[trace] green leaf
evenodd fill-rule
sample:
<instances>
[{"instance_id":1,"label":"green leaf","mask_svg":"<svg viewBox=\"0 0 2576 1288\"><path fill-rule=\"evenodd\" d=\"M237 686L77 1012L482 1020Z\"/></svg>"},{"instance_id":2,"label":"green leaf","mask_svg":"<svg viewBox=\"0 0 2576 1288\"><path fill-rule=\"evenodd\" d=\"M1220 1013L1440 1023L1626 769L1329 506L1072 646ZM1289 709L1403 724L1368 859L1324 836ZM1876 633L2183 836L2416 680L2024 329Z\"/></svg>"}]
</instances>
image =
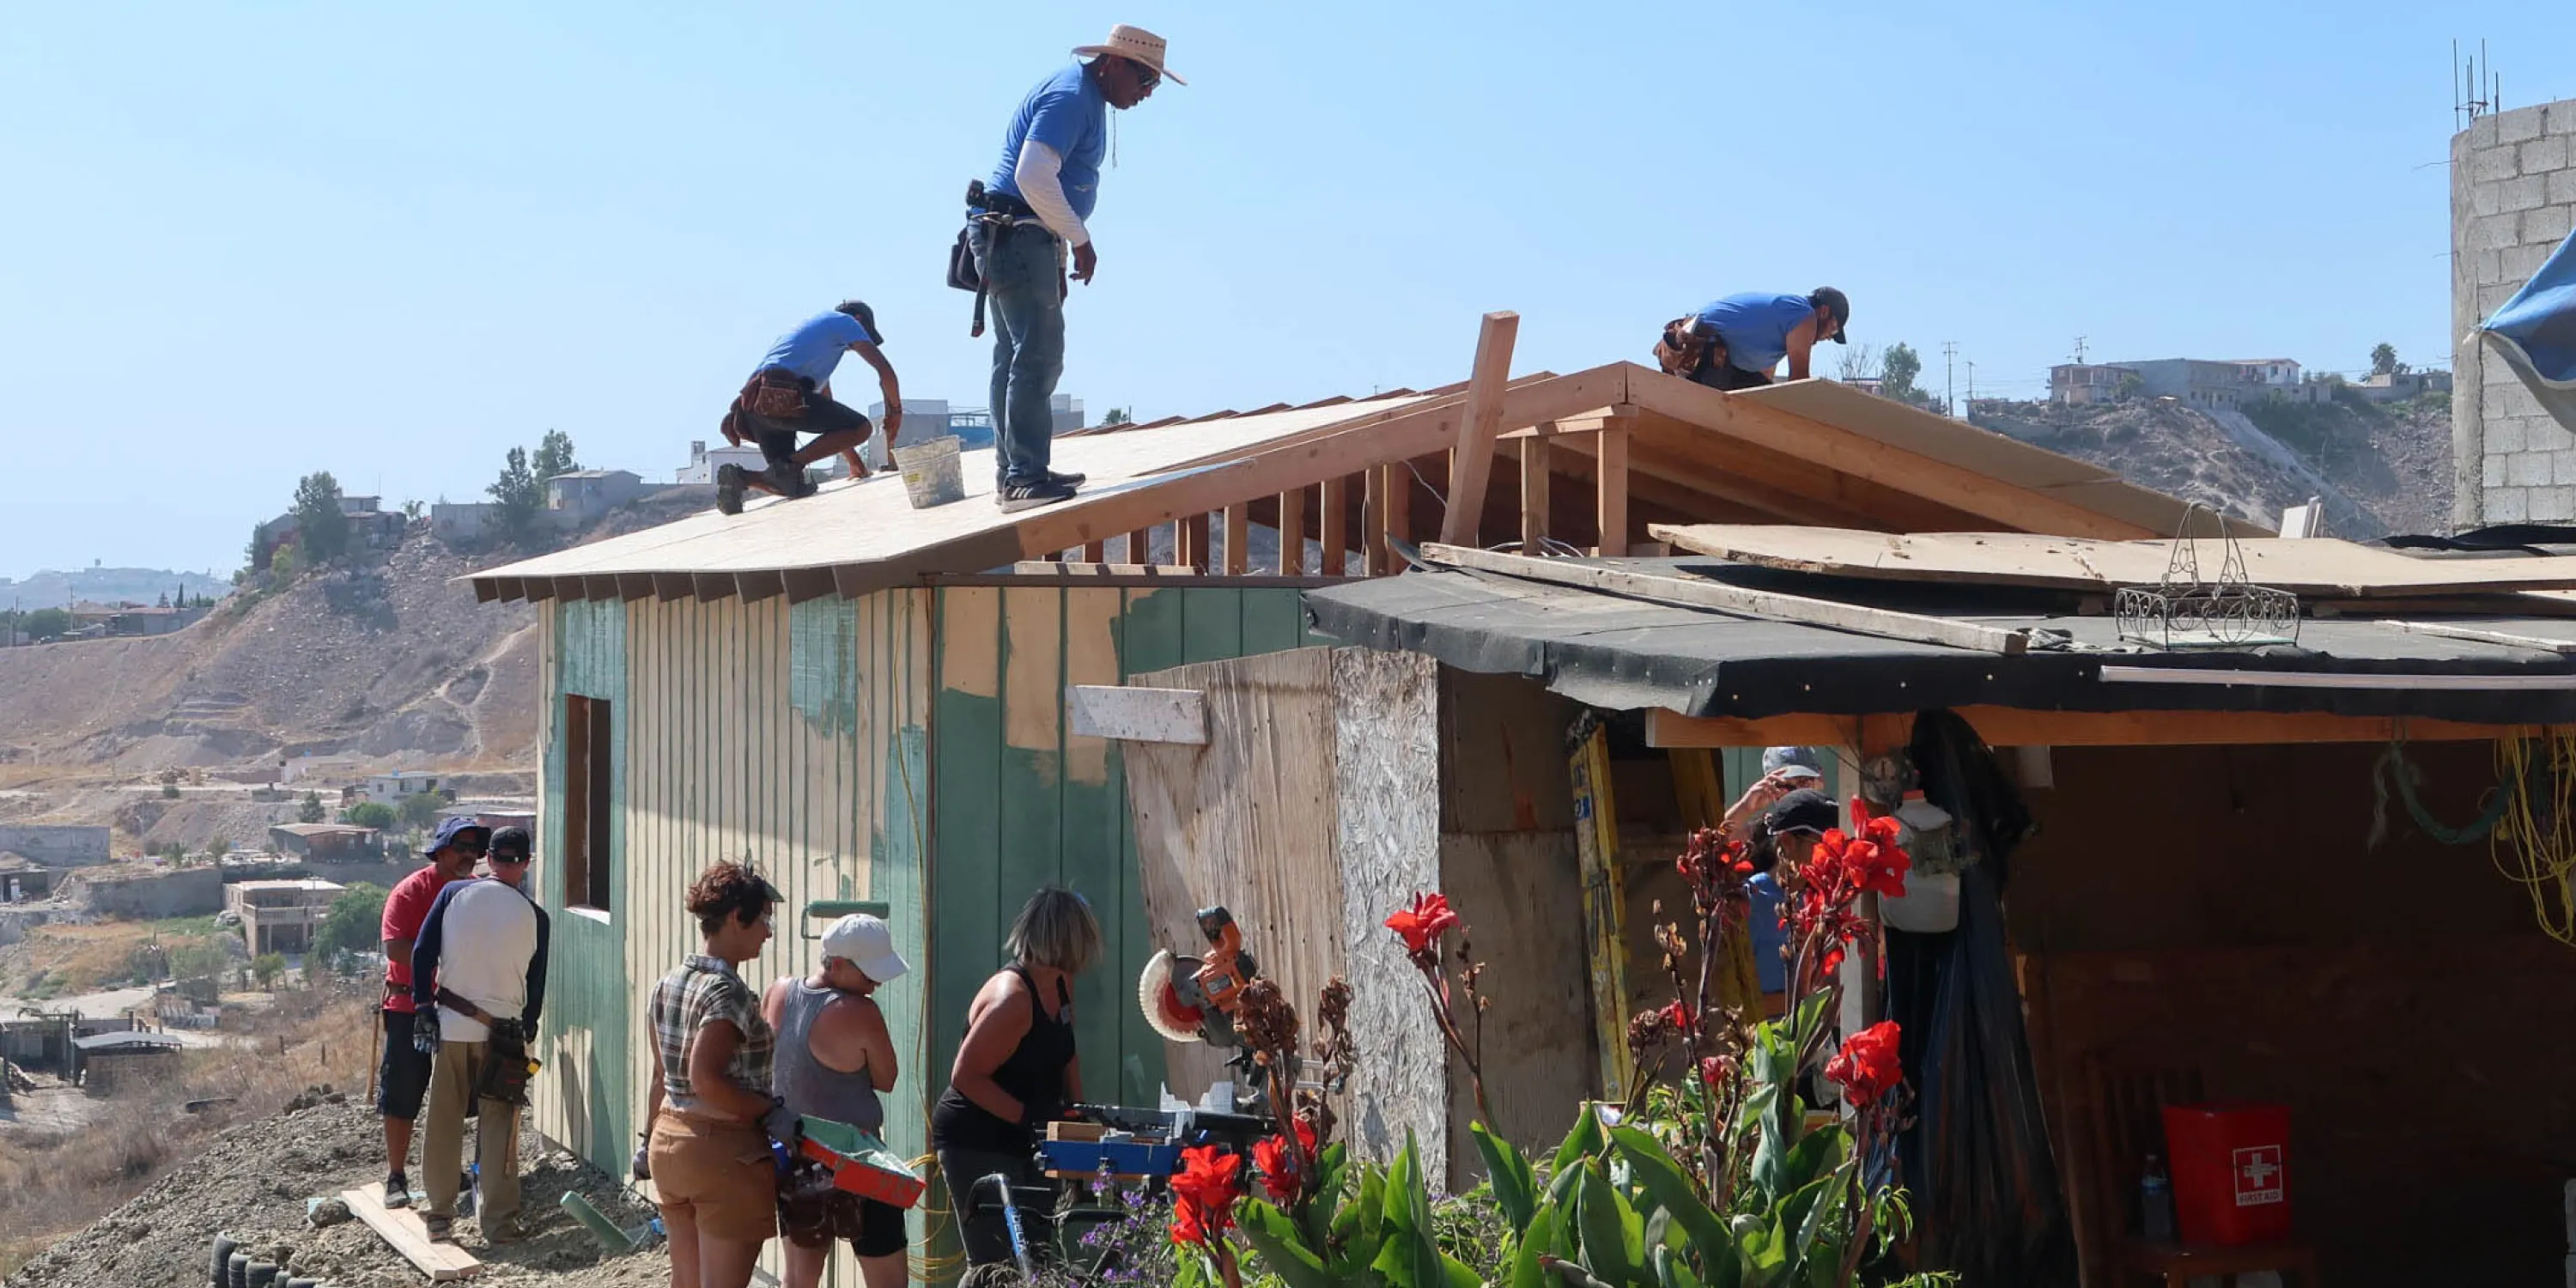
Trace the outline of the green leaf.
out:
<instances>
[{"instance_id":1,"label":"green leaf","mask_svg":"<svg viewBox=\"0 0 2576 1288\"><path fill-rule=\"evenodd\" d=\"M1657 1247L1655 1251L1655 1270L1660 1288L1708 1288L1692 1270L1688 1262L1667 1247Z\"/></svg>"},{"instance_id":2,"label":"green leaf","mask_svg":"<svg viewBox=\"0 0 2576 1288\"><path fill-rule=\"evenodd\" d=\"M1795 1012L1792 1025L1792 1047L1803 1050L1808 1041L1822 1029L1826 1007L1832 996L1831 990L1819 990L1801 1000Z\"/></svg>"},{"instance_id":3,"label":"green leaf","mask_svg":"<svg viewBox=\"0 0 2576 1288\"><path fill-rule=\"evenodd\" d=\"M1552 1166L1554 1172L1562 1174L1582 1159L1598 1152L1603 1142L1596 1107L1589 1101L1578 1107L1578 1118L1554 1157Z\"/></svg>"},{"instance_id":4,"label":"green leaf","mask_svg":"<svg viewBox=\"0 0 2576 1288\"><path fill-rule=\"evenodd\" d=\"M1342 1288L1317 1255L1307 1247L1292 1218L1266 1201L1252 1200L1241 1205L1239 1227L1260 1258L1264 1270L1279 1277L1291 1288Z\"/></svg>"},{"instance_id":5,"label":"green leaf","mask_svg":"<svg viewBox=\"0 0 2576 1288\"><path fill-rule=\"evenodd\" d=\"M1407 1142L1389 1170L1384 1198L1385 1240L1372 1264L1396 1288L1451 1288L1448 1262L1434 1238L1428 1198L1419 1169L1417 1144L1409 1131Z\"/></svg>"},{"instance_id":6,"label":"green leaf","mask_svg":"<svg viewBox=\"0 0 2576 1288\"><path fill-rule=\"evenodd\" d=\"M1732 1243L1722 1222L1703 1200L1689 1176L1652 1136L1637 1129L1624 1126L1610 1130L1610 1139L1628 1163L1630 1171L1640 1188L1681 1226L1693 1246L1714 1251Z\"/></svg>"},{"instance_id":7,"label":"green leaf","mask_svg":"<svg viewBox=\"0 0 2576 1288\"><path fill-rule=\"evenodd\" d=\"M1442 1252L1441 1257L1445 1274L1445 1288L1488 1288L1473 1268L1454 1256Z\"/></svg>"},{"instance_id":8,"label":"green leaf","mask_svg":"<svg viewBox=\"0 0 2576 1288\"><path fill-rule=\"evenodd\" d=\"M1557 1288L1554 1278L1539 1264L1541 1255L1561 1255L1562 1226L1558 1208L1552 1205L1538 1209L1522 1233L1517 1251L1507 1270L1505 1288Z\"/></svg>"},{"instance_id":9,"label":"green leaf","mask_svg":"<svg viewBox=\"0 0 2576 1288\"><path fill-rule=\"evenodd\" d=\"M1838 1177L1829 1175L1801 1187L1779 1202L1773 1211L1773 1227L1781 1236L1783 1257L1793 1270L1811 1247L1812 1235L1808 1228L1811 1216L1815 1213Z\"/></svg>"},{"instance_id":10,"label":"green leaf","mask_svg":"<svg viewBox=\"0 0 2576 1288\"><path fill-rule=\"evenodd\" d=\"M1738 1222L1737 1237L1742 1263L1741 1284L1746 1288L1768 1288L1784 1279L1789 1260L1788 1238L1781 1224L1775 1219L1751 1217Z\"/></svg>"},{"instance_id":11,"label":"green leaf","mask_svg":"<svg viewBox=\"0 0 2576 1288\"><path fill-rule=\"evenodd\" d=\"M1774 1183L1766 1188L1773 1193L1792 1193L1844 1163L1849 1137L1841 1127L1834 1127L1807 1133L1776 1163L1777 1175Z\"/></svg>"},{"instance_id":12,"label":"green leaf","mask_svg":"<svg viewBox=\"0 0 2576 1288\"><path fill-rule=\"evenodd\" d=\"M1624 1284L1635 1278L1644 1268L1643 1221L1610 1184L1600 1166L1587 1164L1582 1170L1576 1222L1581 1238L1581 1261L1595 1277L1613 1284Z\"/></svg>"},{"instance_id":13,"label":"green leaf","mask_svg":"<svg viewBox=\"0 0 2576 1288\"><path fill-rule=\"evenodd\" d=\"M1529 1161L1514 1145L1497 1137L1481 1123L1472 1123L1470 1130L1489 1173L1494 1201L1512 1229L1518 1231L1530 1224L1538 1197L1535 1173Z\"/></svg>"}]
</instances>

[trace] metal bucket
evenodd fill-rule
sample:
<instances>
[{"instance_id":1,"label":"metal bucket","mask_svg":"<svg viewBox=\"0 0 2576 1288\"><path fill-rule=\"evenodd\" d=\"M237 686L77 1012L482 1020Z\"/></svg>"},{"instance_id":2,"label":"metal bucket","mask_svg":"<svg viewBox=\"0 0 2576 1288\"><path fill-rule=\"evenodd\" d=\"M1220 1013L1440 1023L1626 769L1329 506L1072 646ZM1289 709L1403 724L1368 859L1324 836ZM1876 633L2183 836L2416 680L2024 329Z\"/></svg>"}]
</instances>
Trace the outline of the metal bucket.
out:
<instances>
[{"instance_id":1,"label":"metal bucket","mask_svg":"<svg viewBox=\"0 0 2576 1288\"><path fill-rule=\"evenodd\" d=\"M899 445L892 448L893 461L902 478L911 506L916 509L929 508L957 501L964 497L959 440L953 436L943 436L913 445Z\"/></svg>"}]
</instances>

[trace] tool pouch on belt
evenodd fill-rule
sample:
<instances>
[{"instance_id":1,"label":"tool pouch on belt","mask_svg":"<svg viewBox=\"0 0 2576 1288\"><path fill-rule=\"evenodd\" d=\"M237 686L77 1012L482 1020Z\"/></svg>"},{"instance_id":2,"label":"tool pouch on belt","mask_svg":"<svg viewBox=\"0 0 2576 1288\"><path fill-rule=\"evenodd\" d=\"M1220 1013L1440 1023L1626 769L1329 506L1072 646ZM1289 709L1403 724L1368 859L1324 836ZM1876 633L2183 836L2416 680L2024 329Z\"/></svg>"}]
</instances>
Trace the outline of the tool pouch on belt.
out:
<instances>
[{"instance_id":1,"label":"tool pouch on belt","mask_svg":"<svg viewBox=\"0 0 2576 1288\"><path fill-rule=\"evenodd\" d=\"M1720 337L1698 331L1696 318L1684 317L1667 323L1653 351L1659 367L1667 374L1687 378L1709 361L1725 362L1726 348Z\"/></svg>"},{"instance_id":2,"label":"tool pouch on belt","mask_svg":"<svg viewBox=\"0 0 2576 1288\"><path fill-rule=\"evenodd\" d=\"M525 1039L518 1020L499 1019L490 1022L486 1054L475 1089L475 1100L490 1099L521 1108L529 1106L528 1088L535 1071L535 1063L528 1055Z\"/></svg>"},{"instance_id":3,"label":"tool pouch on belt","mask_svg":"<svg viewBox=\"0 0 2576 1288\"><path fill-rule=\"evenodd\" d=\"M810 382L788 371L774 367L764 369L754 375L743 389L743 404L752 414L771 419L795 419L803 416L807 410Z\"/></svg>"}]
</instances>

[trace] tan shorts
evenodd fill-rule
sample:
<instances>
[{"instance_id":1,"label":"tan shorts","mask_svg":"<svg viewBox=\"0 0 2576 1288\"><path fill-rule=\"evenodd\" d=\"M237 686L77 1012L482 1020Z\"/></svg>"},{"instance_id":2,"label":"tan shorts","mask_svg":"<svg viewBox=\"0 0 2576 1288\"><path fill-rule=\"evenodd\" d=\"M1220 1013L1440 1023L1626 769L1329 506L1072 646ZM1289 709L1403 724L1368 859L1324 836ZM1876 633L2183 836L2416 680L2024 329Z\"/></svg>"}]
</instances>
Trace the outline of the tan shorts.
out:
<instances>
[{"instance_id":1,"label":"tan shorts","mask_svg":"<svg viewBox=\"0 0 2576 1288\"><path fill-rule=\"evenodd\" d=\"M656 1121L649 1140L649 1167L666 1225L690 1224L702 1235L755 1242L768 1240L776 1234L776 1174L768 1140L756 1125L722 1124L665 1112Z\"/></svg>"}]
</instances>

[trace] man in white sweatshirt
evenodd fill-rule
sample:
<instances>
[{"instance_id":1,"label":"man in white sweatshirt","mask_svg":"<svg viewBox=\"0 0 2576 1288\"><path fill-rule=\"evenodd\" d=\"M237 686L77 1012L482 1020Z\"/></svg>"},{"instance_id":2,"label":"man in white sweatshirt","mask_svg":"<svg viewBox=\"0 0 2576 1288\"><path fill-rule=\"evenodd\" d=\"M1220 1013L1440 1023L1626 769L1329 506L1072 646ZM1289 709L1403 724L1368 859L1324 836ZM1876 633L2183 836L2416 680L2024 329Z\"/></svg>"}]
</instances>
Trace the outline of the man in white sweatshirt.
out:
<instances>
[{"instance_id":1,"label":"man in white sweatshirt","mask_svg":"<svg viewBox=\"0 0 2576 1288\"><path fill-rule=\"evenodd\" d=\"M532 841L524 829L506 828L493 836L486 879L454 883L442 890L416 938L411 979L417 1014L436 1017L436 1025L416 1024L416 1035L425 1043L436 1034L422 1159L428 1198L423 1221L433 1240L450 1239L460 1191L464 1119L475 1116L480 1199L478 1217L486 1242L505 1242L518 1236L517 1110L524 1104L528 1049L533 1043L545 984L549 923L529 887Z\"/></svg>"},{"instance_id":2,"label":"man in white sweatshirt","mask_svg":"<svg viewBox=\"0 0 2576 1288\"><path fill-rule=\"evenodd\" d=\"M1118 25L1104 44L1080 46L1072 52L1081 59L1050 76L1029 93L1011 120L999 166L982 187L982 205L970 209L969 244L996 318L989 406L997 429L996 502L1009 512L1069 499L1083 476L1051 472L1052 398L1064 361L1065 261L1069 250L1072 281L1092 281L1098 256L1086 223L1096 202L1100 167L1108 151L1107 110L1141 104L1164 79L1186 83L1164 68L1165 40L1139 28Z\"/></svg>"}]
</instances>

